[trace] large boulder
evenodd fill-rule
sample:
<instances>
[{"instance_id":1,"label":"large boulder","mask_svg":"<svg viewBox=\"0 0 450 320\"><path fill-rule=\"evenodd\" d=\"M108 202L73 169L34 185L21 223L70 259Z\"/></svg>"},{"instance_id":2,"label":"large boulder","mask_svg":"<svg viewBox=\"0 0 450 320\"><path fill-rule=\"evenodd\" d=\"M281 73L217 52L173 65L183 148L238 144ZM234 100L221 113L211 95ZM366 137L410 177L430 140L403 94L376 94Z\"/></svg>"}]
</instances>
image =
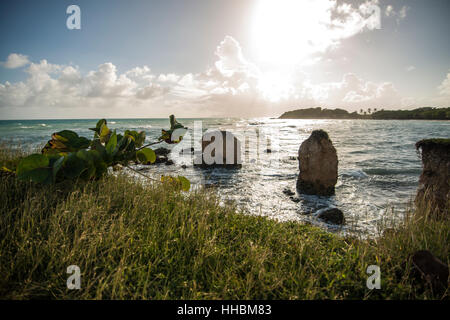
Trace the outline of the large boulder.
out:
<instances>
[{"instance_id":1,"label":"large boulder","mask_svg":"<svg viewBox=\"0 0 450 320\"><path fill-rule=\"evenodd\" d=\"M427 282L432 285L434 289L447 288L448 287L449 267L436 257L428 250L421 250L414 253L411 258L413 266L412 276L416 277L419 276Z\"/></svg>"},{"instance_id":2,"label":"large boulder","mask_svg":"<svg viewBox=\"0 0 450 320\"><path fill-rule=\"evenodd\" d=\"M331 208L321 211L317 216L318 218L328 223L336 224L337 225L341 225L345 223L345 220L343 212L339 209L335 208Z\"/></svg>"},{"instance_id":3,"label":"large boulder","mask_svg":"<svg viewBox=\"0 0 450 320\"><path fill-rule=\"evenodd\" d=\"M241 156L241 143L231 132L225 131L216 130L212 131L209 131L204 134L201 141L202 149L201 157L196 159L195 159L194 165L205 166L214 166L235 167L239 167L242 165Z\"/></svg>"},{"instance_id":4,"label":"large boulder","mask_svg":"<svg viewBox=\"0 0 450 320\"><path fill-rule=\"evenodd\" d=\"M308 194L329 196L334 194L338 176L338 161L336 149L334 147L326 132L322 130L314 130L310 137L301 144L298 155L300 172L297 182L297 187L301 193Z\"/></svg>"},{"instance_id":5,"label":"large boulder","mask_svg":"<svg viewBox=\"0 0 450 320\"><path fill-rule=\"evenodd\" d=\"M423 204L435 210L435 214L448 214L450 206L450 139L429 139L425 140L422 140L416 143L417 150L421 150L423 169L422 173L419 179L419 188L415 200L418 205L424 200Z\"/></svg>"}]
</instances>

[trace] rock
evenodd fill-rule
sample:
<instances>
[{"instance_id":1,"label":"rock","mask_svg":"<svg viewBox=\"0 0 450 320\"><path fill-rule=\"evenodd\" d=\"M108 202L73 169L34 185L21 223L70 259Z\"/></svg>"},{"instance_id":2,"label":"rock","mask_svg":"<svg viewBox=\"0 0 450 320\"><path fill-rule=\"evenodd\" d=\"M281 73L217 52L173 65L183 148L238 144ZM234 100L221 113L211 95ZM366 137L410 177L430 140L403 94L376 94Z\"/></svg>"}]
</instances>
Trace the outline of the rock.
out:
<instances>
[{"instance_id":1,"label":"rock","mask_svg":"<svg viewBox=\"0 0 450 320\"><path fill-rule=\"evenodd\" d=\"M186 165L182 165L181 167L182 169L186 169L188 167Z\"/></svg>"},{"instance_id":2,"label":"rock","mask_svg":"<svg viewBox=\"0 0 450 320\"><path fill-rule=\"evenodd\" d=\"M418 206L424 199L424 205L428 205L435 210L434 214L439 215L444 214L448 214L449 210L450 196L450 139L430 139L426 140L422 140L416 143L417 150L421 150L423 169L422 173L419 179L419 187L415 201Z\"/></svg>"},{"instance_id":3,"label":"rock","mask_svg":"<svg viewBox=\"0 0 450 320\"><path fill-rule=\"evenodd\" d=\"M204 134L202 138L202 152L201 157L196 158L193 165L202 166L210 166L239 167L242 165L241 158L241 143L231 132L215 130L214 131L210 131Z\"/></svg>"},{"instance_id":4,"label":"rock","mask_svg":"<svg viewBox=\"0 0 450 320\"><path fill-rule=\"evenodd\" d=\"M172 151L168 149L163 147L161 147L154 150L154 151L157 156L159 155L162 156L166 156Z\"/></svg>"},{"instance_id":5,"label":"rock","mask_svg":"<svg viewBox=\"0 0 450 320\"><path fill-rule=\"evenodd\" d=\"M338 161L336 149L334 147L326 132L322 130L314 130L310 137L301 144L298 155L300 172L297 182L297 187L301 193L319 195L329 196L334 194L338 176Z\"/></svg>"},{"instance_id":6,"label":"rock","mask_svg":"<svg viewBox=\"0 0 450 320\"><path fill-rule=\"evenodd\" d=\"M283 191L284 194L288 196L291 196L295 195L295 192L294 192L288 188L285 188Z\"/></svg>"},{"instance_id":7,"label":"rock","mask_svg":"<svg viewBox=\"0 0 450 320\"><path fill-rule=\"evenodd\" d=\"M319 213L317 217L325 222L339 225L344 224L345 221L344 216L342 211L336 208L330 208L332 209L327 209Z\"/></svg>"},{"instance_id":8,"label":"rock","mask_svg":"<svg viewBox=\"0 0 450 320\"><path fill-rule=\"evenodd\" d=\"M167 156L158 155L157 154L155 163L159 164L160 163L164 163L168 160Z\"/></svg>"},{"instance_id":9,"label":"rock","mask_svg":"<svg viewBox=\"0 0 450 320\"><path fill-rule=\"evenodd\" d=\"M165 165L173 165L174 163L172 160L168 159L165 163Z\"/></svg>"},{"instance_id":10,"label":"rock","mask_svg":"<svg viewBox=\"0 0 450 320\"><path fill-rule=\"evenodd\" d=\"M266 148L266 153L272 153L272 150L268 148L267 150Z\"/></svg>"},{"instance_id":11,"label":"rock","mask_svg":"<svg viewBox=\"0 0 450 320\"><path fill-rule=\"evenodd\" d=\"M448 285L449 267L433 255L430 251L426 250L421 250L414 253L411 259L414 267L419 273L423 279L424 279L429 283L436 289L442 288L447 288Z\"/></svg>"},{"instance_id":12,"label":"rock","mask_svg":"<svg viewBox=\"0 0 450 320\"><path fill-rule=\"evenodd\" d=\"M300 202L300 198L292 196L289 197L291 201L292 200L295 204L296 203Z\"/></svg>"}]
</instances>

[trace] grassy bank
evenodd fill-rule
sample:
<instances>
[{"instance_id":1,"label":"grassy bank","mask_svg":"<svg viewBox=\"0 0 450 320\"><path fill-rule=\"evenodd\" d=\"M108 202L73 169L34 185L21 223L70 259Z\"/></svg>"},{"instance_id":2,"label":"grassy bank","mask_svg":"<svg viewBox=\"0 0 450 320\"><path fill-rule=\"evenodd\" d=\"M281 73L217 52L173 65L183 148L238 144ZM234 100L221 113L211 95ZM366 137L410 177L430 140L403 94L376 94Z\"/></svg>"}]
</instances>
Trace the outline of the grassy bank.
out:
<instances>
[{"instance_id":1,"label":"grassy bank","mask_svg":"<svg viewBox=\"0 0 450 320\"><path fill-rule=\"evenodd\" d=\"M0 174L0 298L9 299L50 298L55 299L313 299L341 299L350 298L373 299L448 299L448 292L442 290L437 292L424 282L410 277L411 265L408 258L415 250L429 250L445 263L449 262L449 221L436 221L428 219L425 208L412 220L407 218L404 226L376 240L342 239L314 227L297 223L281 223L264 218L241 215L232 207L220 207L215 194L204 190L195 191L188 194L174 190L170 185L158 183L144 186L122 175L84 184L60 184L46 187L17 181L13 175ZM381 269L381 290L366 289L367 265L379 265ZM66 286L68 265L78 265L81 270L81 290L68 290ZM0 151L0 156L3 162L10 156Z\"/></svg>"}]
</instances>

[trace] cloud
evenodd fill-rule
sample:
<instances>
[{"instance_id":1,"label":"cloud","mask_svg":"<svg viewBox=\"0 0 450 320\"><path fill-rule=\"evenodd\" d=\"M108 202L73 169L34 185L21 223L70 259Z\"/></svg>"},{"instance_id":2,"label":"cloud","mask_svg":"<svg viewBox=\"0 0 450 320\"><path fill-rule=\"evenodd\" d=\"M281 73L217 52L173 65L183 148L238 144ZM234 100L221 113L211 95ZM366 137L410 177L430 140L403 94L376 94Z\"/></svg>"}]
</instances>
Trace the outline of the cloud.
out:
<instances>
[{"instance_id":1,"label":"cloud","mask_svg":"<svg viewBox=\"0 0 450 320\"><path fill-rule=\"evenodd\" d=\"M6 61L1 63L5 68L12 69L19 68L24 66L30 63L30 62L27 56L25 55L15 53L11 53L8 57Z\"/></svg>"},{"instance_id":2,"label":"cloud","mask_svg":"<svg viewBox=\"0 0 450 320\"><path fill-rule=\"evenodd\" d=\"M309 62L312 56L324 54L327 50L334 49L340 46L342 40L349 38L366 31L381 28L381 14L378 4L378 0L369 0L350 3L336 0L325 0L321 1L313 0L282 0L278 1L262 0L257 7L253 27L254 46L258 50L261 60L279 64L284 62L290 64L294 62L301 63L305 61Z\"/></svg>"},{"instance_id":3,"label":"cloud","mask_svg":"<svg viewBox=\"0 0 450 320\"><path fill-rule=\"evenodd\" d=\"M411 9L407 6L403 6L397 11L392 5L388 5L385 9L385 16L388 17L395 18L397 23L398 24L407 17L407 12Z\"/></svg>"},{"instance_id":4,"label":"cloud","mask_svg":"<svg viewBox=\"0 0 450 320\"><path fill-rule=\"evenodd\" d=\"M362 108L384 108L397 107L402 104L403 98L390 81L374 82L363 79L352 73L346 73L339 82L312 83L308 75L298 70L286 70L278 72L271 70L262 70L246 58L238 41L230 36L226 36L219 44L215 51L216 61L203 72L182 74L164 73L155 76L148 66L136 67L122 73L118 72L116 66L111 62L106 62L83 74L76 66L56 65L43 60L37 63L31 62L26 70L27 78L23 81L12 83L0 83L0 107L12 109L18 108L34 108L42 111L41 117L57 112L64 113L63 117L82 115L87 117L115 115L120 116L165 116L169 113L187 117L200 116L204 117L225 116L247 117L254 116L272 116L281 112L295 108L318 106L337 107L355 110Z\"/></svg>"},{"instance_id":5,"label":"cloud","mask_svg":"<svg viewBox=\"0 0 450 320\"><path fill-rule=\"evenodd\" d=\"M26 72L28 76L26 80L11 84L7 82L0 84L0 107L8 108L25 107L33 108L38 107L48 111L50 107L65 108L75 108L88 107L96 109L111 106L124 106L140 105L139 101L156 99L166 95L169 89L151 81L155 78L148 67L138 67L118 75L116 66L110 62L99 65L97 69L89 71L86 75L82 75L77 67L51 64L46 60L42 60L38 63L31 62Z\"/></svg>"},{"instance_id":6,"label":"cloud","mask_svg":"<svg viewBox=\"0 0 450 320\"><path fill-rule=\"evenodd\" d=\"M388 17L395 15L395 11L392 5L388 5L385 10L385 15Z\"/></svg>"}]
</instances>

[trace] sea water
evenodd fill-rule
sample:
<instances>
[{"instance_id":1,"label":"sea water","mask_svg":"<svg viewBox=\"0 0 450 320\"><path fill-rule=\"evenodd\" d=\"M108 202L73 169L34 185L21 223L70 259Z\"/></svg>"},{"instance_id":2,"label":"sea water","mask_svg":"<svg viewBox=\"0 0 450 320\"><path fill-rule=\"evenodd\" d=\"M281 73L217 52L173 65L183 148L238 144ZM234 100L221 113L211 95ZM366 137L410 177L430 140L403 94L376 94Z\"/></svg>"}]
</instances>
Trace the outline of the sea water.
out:
<instances>
[{"instance_id":1,"label":"sea water","mask_svg":"<svg viewBox=\"0 0 450 320\"><path fill-rule=\"evenodd\" d=\"M374 235L382 229L386 221L400 221L415 195L421 170L421 159L414 146L417 141L427 138L450 137L450 121L408 121L375 120L298 120L263 118L251 119L217 118L213 119L178 119L184 126L194 128L194 121L202 121L202 129L217 129L228 130L236 133L253 132L264 135L264 132L270 132L270 152L259 150L255 143L243 144L243 154L258 154L257 162L244 161L242 168L233 170L220 168L204 169L193 166L191 157L174 152L170 156L174 165L137 166L141 173L157 178L162 174L182 175L188 178L194 187L200 185L215 186L223 202L234 201L245 214L261 215L280 220L301 220L338 232L357 232ZM339 162L338 170L339 174L335 196L323 197L298 194L295 187L299 171L297 158L299 146L316 129L326 130L337 151ZM66 129L76 131L79 135L92 138L93 132L87 129L95 126L96 120L14 120L0 121L0 143L32 150L42 147L54 132ZM120 132L129 129L147 131L147 142L155 141L163 128L169 127L168 119L108 119L108 126ZM342 227L325 224L316 218L318 211L332 207L340 208L344 213L347 223ZM295 193L294 201L283 192L287 188ZM174 148L162 142L161 147Z\"/></svg>"}]
</instances>

